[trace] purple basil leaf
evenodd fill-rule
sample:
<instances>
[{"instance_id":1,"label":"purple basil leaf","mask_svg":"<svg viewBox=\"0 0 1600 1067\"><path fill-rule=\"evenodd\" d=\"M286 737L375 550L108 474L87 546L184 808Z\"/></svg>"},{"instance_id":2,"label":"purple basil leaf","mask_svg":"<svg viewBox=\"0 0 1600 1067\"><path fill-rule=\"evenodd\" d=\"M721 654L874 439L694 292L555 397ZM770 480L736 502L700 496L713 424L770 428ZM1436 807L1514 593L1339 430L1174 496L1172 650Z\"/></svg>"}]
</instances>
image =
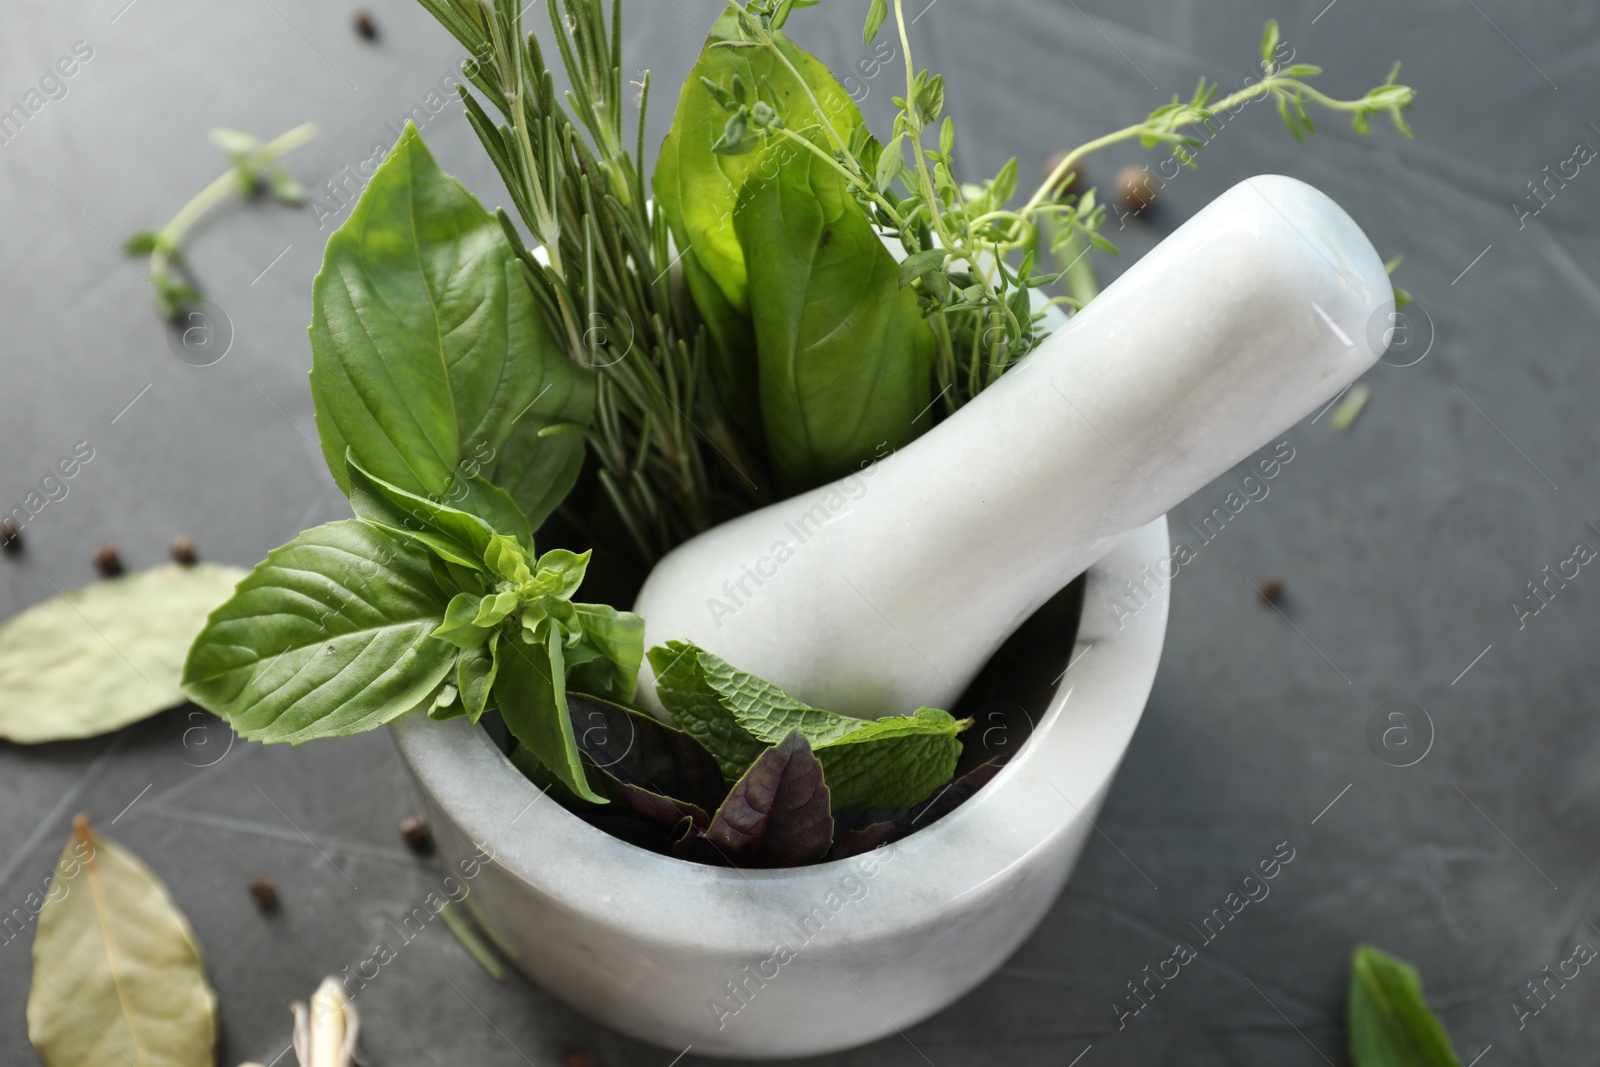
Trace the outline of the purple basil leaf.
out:
<instances>
[{"instance_id":1,"label":"purple basil leaf","mask_svg":"<svg viewBox=\"0 0 1600 1067\"><path fill-rule=\"evenodd\" d=\"M613 780L605 783L614 790L617 796L647 820L662 827L673 827L687 818L696 827L702 828L708 825L710 817L706 810L692 803L677 800L669 796L646 789Z\"/></svg>"},{"instance_id":2,"label":"purple basil leaf","mask_svg":"<svg viewBox=\"0 0 1600 1067\"><path fill-rule=\"evenodd\" d=\"M999 756L986 761L950 783L921 804L893 812L875 811L841 813L837 820L838 831L827 857L830 861L848 858L868 852L884 844L901 839L949 814L991 781L1007 762L1008 756Z\"/></svg>"},{"instance_id":3,"label":"purple basil leaf","mask_svg":"<svg viewBox=\"0 0 1600 1067\"><path fill-rule=\"evenodd\" d=\"M889 842L904 836L904 832L894 820L886 820L839 832L827 856L828 860L846 859L869 852Z\"/></svg>"},{"instance_id":4,"label":"purple basil leaf","mask_svg":"<svg viewBox=\"0 0 1600 1067\"><path fill-rule=\"evenodd\" d=\"M682 836L682 831L670 823L663 824L626 811L614 812L598 807L574 813L584 822L625 842L658 854L671 855L675 841ZM690 825L687 819L680 819L686 828Z\"/></svg>"},{"instance_id":5,"label":"purple basil leaf","mask_svg":"<svg viewBox=\"0 0 1600 1067\"><path fill-rule=\"evenodd\" d=\"M834 833L829 797L821 766L803 735L797 729L776 745L766 750L735 784L706 830L692 830L673 850L681 858L739 867L783 868L819 862L827 853Z\"/></svg>"},{"instance_id":6,"label":"purple basil leaf","mask_svg":"<svg viewBox=\"0 0 1600 1067\"><path fill-rule=\"evenodd\" d=\"M705 827L727 793L726 782L715 759L697 740L652 718L616 704L587 695L568 694L568 708L577 745L590 767L599 772L605 792L631 806L641 816L664 827L674 827L687 816L696 827Z\"/></svg>"}]
</instances>

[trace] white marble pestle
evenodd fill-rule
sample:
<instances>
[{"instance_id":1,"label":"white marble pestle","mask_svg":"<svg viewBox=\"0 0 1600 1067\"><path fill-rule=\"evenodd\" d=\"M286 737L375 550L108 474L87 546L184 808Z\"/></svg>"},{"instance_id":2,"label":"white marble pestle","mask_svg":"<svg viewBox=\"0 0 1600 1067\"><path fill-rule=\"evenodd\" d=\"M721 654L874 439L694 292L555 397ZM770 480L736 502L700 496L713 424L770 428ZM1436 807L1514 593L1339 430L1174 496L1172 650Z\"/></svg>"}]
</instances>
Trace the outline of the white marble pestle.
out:
<instances>
[{"instance_id":1,"label":"white marble pestle","mask_svg":"<svg viewBox=\"0 0 1600 1067\"><path fill-rule=\"evenodd\" d=\"M1338 393L1383 354L1368 336L1394 298L1383 263L1356 223L1326 195L1295 179L1268 175L1248 179L1223 194L1151 251L1021 364L934 430L858 474L733 520L682 545L659 562L637 599L649 647L674 639L691 641L815 706L864 717L951 706L991 654L1033 611L1134 530L1158 517ZM639 699L654 702L647 666Z\"/></svg>"}]
</instances>

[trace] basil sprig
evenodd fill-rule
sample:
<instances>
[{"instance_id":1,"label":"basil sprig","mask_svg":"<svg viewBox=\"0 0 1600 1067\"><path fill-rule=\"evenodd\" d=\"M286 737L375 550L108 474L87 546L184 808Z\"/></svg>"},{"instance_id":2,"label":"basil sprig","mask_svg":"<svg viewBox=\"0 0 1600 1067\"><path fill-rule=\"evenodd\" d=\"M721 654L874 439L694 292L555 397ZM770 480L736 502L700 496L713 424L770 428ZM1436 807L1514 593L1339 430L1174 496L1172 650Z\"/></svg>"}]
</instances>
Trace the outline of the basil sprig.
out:
<instances>
[{"instance_id":1,"label":"basil sprig","mask_svg":"<svg viewBox=\"0 0 1600 1067\"><path fill-rule=\"evenodd\" d=\"M591 557L559 549L536 554L533 532L570 489L582 460L581 435L551 431L586 427L593 414L593 378L573 364L543 329L519 257L495 219L438 167L409 126L328 248L315 289L312 390L324 455L356 518L311 529L269 555L209 619L184 664L183 692L253 740L298 742L371 730L418 706L440 719L499 711L513 735L567 787L593 804L607 802L587 782L566 708L567 688L618 701L631 700L643 654L643 619L608 607L573 602Z\"/></svg>"}]
</instances>

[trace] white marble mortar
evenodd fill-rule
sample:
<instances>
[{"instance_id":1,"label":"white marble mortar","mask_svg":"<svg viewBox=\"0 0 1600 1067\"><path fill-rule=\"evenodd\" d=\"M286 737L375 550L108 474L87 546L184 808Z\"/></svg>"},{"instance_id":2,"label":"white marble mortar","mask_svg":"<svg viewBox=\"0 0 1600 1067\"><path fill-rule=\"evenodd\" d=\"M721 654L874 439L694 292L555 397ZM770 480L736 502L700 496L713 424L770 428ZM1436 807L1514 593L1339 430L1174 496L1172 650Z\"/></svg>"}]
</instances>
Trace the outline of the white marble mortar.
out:
<instances>
[{"instance_id":1,"label":"white marble mortar","mask_svg":"<svg viewBox=\"0 0 1600 1067\"><path fill-rule=\"evenodd\" d=\"M1086 574L1085 606L1074 643L1062 638L1060 662L1073 662L1037 725L1033 736L998 778L955 813L872 856L783 871L739 871L692 864L639 849L585 824L538 791L495 746L486 732L463 719L440 723L414 711L390 726L403 758L426 797L441 854L453 867L486 844L495 857L466 885L515 965L558 999L624 1033L677 1052L740 1058L797 1057L850 1048L902 1030L947 1006L993 973L1033 930L1061 889L1079 854L1144 708L1164 642L1169 590L1163 586L1144 609L1119 625L1107 604L1122 597L1122 583L1169 552L1164 517L1139 530ZM794 954L782 963L779 944Z\"/></svg>"}]
</instances>

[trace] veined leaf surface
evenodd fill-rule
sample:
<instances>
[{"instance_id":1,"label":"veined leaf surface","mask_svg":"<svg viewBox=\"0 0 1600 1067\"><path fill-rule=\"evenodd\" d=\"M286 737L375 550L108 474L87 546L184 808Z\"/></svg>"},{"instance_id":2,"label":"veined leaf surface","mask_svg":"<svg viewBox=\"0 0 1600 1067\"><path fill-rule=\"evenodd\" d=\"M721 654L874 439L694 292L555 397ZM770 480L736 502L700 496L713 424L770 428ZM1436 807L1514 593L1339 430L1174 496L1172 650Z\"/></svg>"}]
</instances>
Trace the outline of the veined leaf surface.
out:
<instances>
[{"instance_id":1,"label":"veined leaf surface","mask_svg":"<svg viewBox=\"0 0 1600 1067\"><path fill-rule=\"evenodd\" d=\"M47 1067L213 1067L216 1036L216 996L207 983L194 933L166 889L135 856L92 832L82 815L55 870L33 947L34 976L27 1006L28 1036Z\"/></svg>"},{"instance_id":2,"label":"veined leaf surface","mask_svg":"<svg viewBox=\"0 0 1600 1067\"><path fill-rule=\"evenodd\" d=\"M185 701L180 685L185 656L211 611L228 599L247 572L237 568L202 563L189 566L168 565L97 582L35 605L0 626L0 737L17 743L39 743L108 733Z\"/></svg>"},{"instance_id":3,"label":"veined leaf surface","mask_svg":"<svg viewBox=\"0 0 1600 1067\"><path fill-rule=\"evenodd\" d=\"M416 495L444 500L458 478L480 474L509 489L535 529L570 489L583 459L583 437L570 433L539 439L537 430L561 420L588 424L593 410L593 382L550 338L511 244L497 222L460 183L441 172L413 126L408 125L345 223L329 240L322 269L314 282L312 391L323 451L334 480L347 492L346 449L373 475Z\"/></svg>"},{"instance_id":4,"label":"veined leaf surface","mask_svg":"<svg viewBox=\"0 0 1600 1067\"><path fill-rule=\"evenodd\" d=\"M365 522L347 520L313 528L274 552L240 583L235 596L215 611L190 652L184 674L184 691L196 702L228 720L243 737L268 742L294 742L357 733L380 726L429 698L449 675L457 660L457 647L429 636L441 624L448 600L435 583L426 553L400 544Z\"/></svg>"}]
</instances>

